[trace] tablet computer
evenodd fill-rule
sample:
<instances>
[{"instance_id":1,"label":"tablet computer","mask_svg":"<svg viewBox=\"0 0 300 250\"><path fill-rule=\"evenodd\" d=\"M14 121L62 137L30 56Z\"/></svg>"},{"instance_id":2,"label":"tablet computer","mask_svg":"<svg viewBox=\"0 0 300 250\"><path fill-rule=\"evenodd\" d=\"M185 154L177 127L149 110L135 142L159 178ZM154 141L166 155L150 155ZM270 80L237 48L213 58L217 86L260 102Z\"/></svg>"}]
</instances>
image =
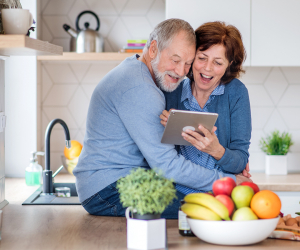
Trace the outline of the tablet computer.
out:
<instances>
[{"instance_id":1,"label":"tablet computer","mask_svg":"<svg viewBox=\"0 0 300 250\"><path fill-rule=\"evenodd\" d=\"M198 126L201 125L210 131L212 130L215 123L217 119L218 115L217 113L202 112L198 112L181 110L172 110L170 113L163 135L161 141L162 143L178 145L193 145L188 142L182 137L181 133L187 129L190 129L204 135L199 131Z\"/></svg>"}]
</instances>

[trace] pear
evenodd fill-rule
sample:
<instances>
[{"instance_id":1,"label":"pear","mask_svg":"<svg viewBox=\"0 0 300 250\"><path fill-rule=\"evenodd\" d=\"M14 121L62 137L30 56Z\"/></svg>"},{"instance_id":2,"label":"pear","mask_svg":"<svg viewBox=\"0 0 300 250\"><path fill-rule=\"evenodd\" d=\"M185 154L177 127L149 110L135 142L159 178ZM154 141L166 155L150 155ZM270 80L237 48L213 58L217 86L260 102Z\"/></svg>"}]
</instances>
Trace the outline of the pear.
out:
<instances>
[{"instance_id":1,"label":"pear","mask_svg":"<svg viewBox=\"0 0 300 250\"><path fill-rule=\"evenodd\" d=\"M242 221L253 220L257 220L258 218L255 213L250 209L252 208L247 207L243 207L238 209L234 212L232 219L234 221Z\"/></svg>"}]
</instances>

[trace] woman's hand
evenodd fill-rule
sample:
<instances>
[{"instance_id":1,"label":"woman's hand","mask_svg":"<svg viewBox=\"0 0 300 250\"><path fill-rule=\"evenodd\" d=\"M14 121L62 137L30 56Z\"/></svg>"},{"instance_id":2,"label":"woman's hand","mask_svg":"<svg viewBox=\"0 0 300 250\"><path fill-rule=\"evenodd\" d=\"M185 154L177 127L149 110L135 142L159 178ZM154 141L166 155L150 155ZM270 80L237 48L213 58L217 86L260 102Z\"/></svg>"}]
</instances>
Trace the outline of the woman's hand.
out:
<instances>
[{"instance_id":1,"label":"woman's hand","mask_svg":"<svg viewBox=\"0 0 300 250\"><path fill-rule=\"evenodd\" d=\"M171 110L176 110L174 109L170 109L169 111L165 110L164 110L160 116L159 116L161 120L161 124L165 127L167 123L170 113Z\"/></svg>"},{"instance_id":2,"label":"woman's hand","mask_svg":"<svg viewBox=\"0 0 300 250\"><path fill-rule=\"evenodd\" d=\"M248 162L245 168L242 172L243 176L247 177L248 178L252 177L251 176L250 172L249 174L250 169L249 166L249 162Z\"/></svg>"},{"instance_id":3,"label":"woman's hand","mask_svg":"<svg viewBox=\"0 0 300 250\"><path fill-rule=\"evenodd\" d=\"M250 178L246 177L242 174L240 173L241 174L237 174L236 177L236 185L239 185L243 182L253 182Z\"/></svg>"},{"instance_id":4,"label":"woman's hand","mask_svg":"<svg viewBox=\"0 0 300 250\"><path fill-rule=\"evenodd\" d=\"M193 130L188 129L184 132L182 132L182 135L185 140L189 142L199 150L203 152L207 153L212 156L217 160L221 159L225 152L225 148L220 144L218 139L214 132L217 130L217 126L216 128L215 125L211 132L205 128L201 125L200 125L198 130L202 131L205 136L203 136L197 132L191 131Z\"/></svg>"}]
</instances>

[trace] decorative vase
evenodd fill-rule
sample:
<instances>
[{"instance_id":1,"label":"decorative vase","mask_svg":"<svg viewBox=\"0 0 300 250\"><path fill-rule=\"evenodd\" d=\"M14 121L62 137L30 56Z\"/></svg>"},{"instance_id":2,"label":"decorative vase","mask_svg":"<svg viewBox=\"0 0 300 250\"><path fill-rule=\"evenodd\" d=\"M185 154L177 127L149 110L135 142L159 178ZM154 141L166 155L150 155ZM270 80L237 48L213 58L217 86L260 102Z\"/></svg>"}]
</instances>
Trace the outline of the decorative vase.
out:
<instances>
[{"instance_id":1,"label":"decorative vase","mask_svg":"<svg viewBox=\"0 0 300 250\"><path fill-rule=\"evenodd\" d=\"M125 213L127 220L127 248L132 249L161 249L166 247L166 220L161 218L160 219L160 214L150 214L140 215L136 213L132 213L132 219L130 216L130 211L132 211L132 207L128 207Z\"/></svg>"},{"instance_id":2,"label":"decorative vase","mask_svg":"<svg viewBox=\"0 0 300 250\"><path fill-rule=\"evenodd\" d=\"M266 155L266 166L265 173L268 175L287 175L287 155Z\"/></svg>"}]
</instances>

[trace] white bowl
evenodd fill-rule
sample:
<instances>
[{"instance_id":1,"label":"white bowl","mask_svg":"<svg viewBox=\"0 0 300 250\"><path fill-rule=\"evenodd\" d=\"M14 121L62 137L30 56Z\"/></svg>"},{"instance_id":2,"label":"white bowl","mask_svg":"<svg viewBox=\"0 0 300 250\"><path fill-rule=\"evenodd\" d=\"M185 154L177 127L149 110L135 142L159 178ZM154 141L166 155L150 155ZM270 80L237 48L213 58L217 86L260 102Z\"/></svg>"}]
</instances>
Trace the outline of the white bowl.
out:
<instances>
[{"instance_id":1,"label":"white bowl","mask_svg":"<svg viewBox=\"0 0 300 250\"><path fill-rule=\"evenodd\" d=\"M187 219L193 233L200 239L209 243L223 245L244 245L253 244L264 240L273 232L277 225L279 217L272 219L264 219L245 221L214 221L200 220L188 218Z\"/></svg>"}]
</instances>

